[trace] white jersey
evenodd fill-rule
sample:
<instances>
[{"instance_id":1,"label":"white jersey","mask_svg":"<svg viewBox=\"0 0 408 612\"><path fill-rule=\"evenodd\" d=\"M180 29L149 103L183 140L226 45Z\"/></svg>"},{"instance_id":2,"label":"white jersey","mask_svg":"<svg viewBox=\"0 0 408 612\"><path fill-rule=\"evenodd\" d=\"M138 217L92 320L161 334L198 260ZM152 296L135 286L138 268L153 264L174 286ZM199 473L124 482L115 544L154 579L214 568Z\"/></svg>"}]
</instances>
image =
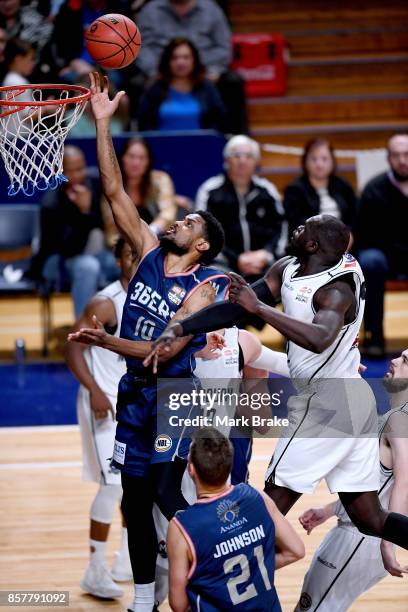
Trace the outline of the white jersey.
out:
<instances>
[{"instance_id":1,"label":"white jersey","mask_svg":"<svg viewBox=\"0 0 408 612\"><path fill-rule=\"evenodd\" d=\"M344 254L336 265L325 271L312 275L296 277L300 265L296 258L289 262L283 273L281 296L285 313L302 321L311 323L316 315L313 303L314 294L322 287L343 276L351 274L354 280L356 303L356 310L354 319L351 323L344 325L331 345L321 353L317 354L301 347L292 341L288 341L287 348L289 370L292 378L311 380L316 377L321 378L352 378L359 377L358 370L360 362L360 355L357 345L357 339L364 312L364 279L360 266L353 256L349 254Z\"/></svg>"},{"instance_id":2,"label":"white jersey","mask_svg":"<svg viewBox=\"0 0 408 612\"><path fill-rule=\"evenodd\" d=\"M383 507L388 508L390 496L394 481L393 469L385 467L380 461L380 486L378 490L379 498ZM389 411L380 418L379 423L379 438L381 441L381 436L386 426L391 415L397 412L404 412L408 417L408 404L403 404L405 405ZM344 507L339 500L336 506L335 513L341 523L350 523L350 520Z\"/></svg>"},{"instance_id":3,"label":"white jersey","mask_svg":"<svg viewBox=\"0 0 408 612\"><path fill-rule=\"evenodd\" d=\"M85 359L94 379L105 394L116 400L119 380L126 373L126 363L123 357L103 348L95 346L90 346L85 352ZM117 326L113 335L119 338L123 308L127 294L119 280L112 283L96 294L96 295L108 298L113 302L115 309L117 322Z\"/></svg>"},{"instance_id":4,"label":"white jersey","mask_svg":"<svg viewBox=\"0 0 408 612\"><path fill-rule=\"evenodd\" d=\"M199 379L233 379L242 378L242 373L239 367L239 329L236 327L225 329L224 337L226 345L219 351L220 355L217 359L210 360L197 357L194 373Z\"/></svg>"}]
</instances>

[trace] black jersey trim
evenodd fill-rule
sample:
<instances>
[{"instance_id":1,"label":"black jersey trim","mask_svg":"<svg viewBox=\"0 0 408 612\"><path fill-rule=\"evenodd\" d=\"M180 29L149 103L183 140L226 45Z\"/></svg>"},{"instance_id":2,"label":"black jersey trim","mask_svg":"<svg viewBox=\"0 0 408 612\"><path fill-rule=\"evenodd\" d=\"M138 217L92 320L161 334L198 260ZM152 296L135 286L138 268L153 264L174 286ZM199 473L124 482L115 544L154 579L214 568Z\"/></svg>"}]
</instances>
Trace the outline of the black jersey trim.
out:
<instances>
[{"instance_id":1,"label":"black jersey trim","mask_svg":"<svg viewBox=\"0 0 408 612\"><path fill-rule=\"evenodd\" d=\"M343 333L330 355L327 358L324 363L320 365L316 371L312 374L308 381L309 384L312 380L322 368L326 366L329 361L333 356L339 347L346 334L348 330L349 325L348 324L346 328L345 328Z\"/></svg>"}]
</instances>

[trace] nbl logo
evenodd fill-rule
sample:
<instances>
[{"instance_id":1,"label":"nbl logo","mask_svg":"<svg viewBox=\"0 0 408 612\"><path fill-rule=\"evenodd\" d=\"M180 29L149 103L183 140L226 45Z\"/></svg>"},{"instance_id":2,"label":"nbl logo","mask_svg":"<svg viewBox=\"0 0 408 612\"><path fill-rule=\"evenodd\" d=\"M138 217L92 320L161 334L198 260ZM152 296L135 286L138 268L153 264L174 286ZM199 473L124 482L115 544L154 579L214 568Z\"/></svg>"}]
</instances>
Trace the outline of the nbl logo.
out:
<instances>
[{"instance_id":1,"label":"nbl logo","mask_svg":"<svg viewBox=\"0 0 408 612\"><path fill-rule=\"evenodd\" d=\"M172 445L172 440L169 435L163 434L158 436L157 436L155 441L154 446L156 452L163 453L171 449Z\"/></svg>"}]
</instances>

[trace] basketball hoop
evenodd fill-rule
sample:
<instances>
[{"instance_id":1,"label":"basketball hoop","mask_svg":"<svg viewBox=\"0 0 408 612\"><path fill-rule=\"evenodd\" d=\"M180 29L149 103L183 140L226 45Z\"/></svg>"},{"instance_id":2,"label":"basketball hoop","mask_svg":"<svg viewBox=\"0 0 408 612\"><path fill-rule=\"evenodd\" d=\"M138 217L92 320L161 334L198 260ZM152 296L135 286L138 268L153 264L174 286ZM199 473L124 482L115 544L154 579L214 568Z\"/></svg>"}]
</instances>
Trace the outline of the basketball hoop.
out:
<instances>
[{"instance_id":1,"label":"basketball hoop","mask_svg":"<svg viewBox=\"0 0 408 612\"><path fill-rule=\"evenodd\" d=\"M83 86L71 85L40 84L42 85L21 85L0 88L0 151L10 182L8 194L13 196L21 191L28 196L32 196L35 190L55 189L63 182L68 181L63 173L63 160L64 142L68 132L76 124L83 112L90 97L90 90ZM32 99L27 100L27 94ZM20 98L24 95L25 99Z\"/></svg>"}]
</instances>

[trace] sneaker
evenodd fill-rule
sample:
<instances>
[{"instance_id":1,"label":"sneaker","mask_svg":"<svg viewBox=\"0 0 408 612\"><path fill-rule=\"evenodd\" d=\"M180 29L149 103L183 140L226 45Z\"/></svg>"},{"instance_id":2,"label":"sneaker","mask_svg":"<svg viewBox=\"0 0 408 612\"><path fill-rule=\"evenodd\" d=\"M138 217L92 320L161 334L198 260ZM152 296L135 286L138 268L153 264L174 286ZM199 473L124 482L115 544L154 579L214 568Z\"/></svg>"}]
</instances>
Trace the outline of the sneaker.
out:
<instances>
[{"instance_id":1,"label":"sneaker","mask_svg":"<svg viewBox=\"0 0 408 612\"><path fill-rule=\"evenodd\" d=\"M101 563L90 563L80 584L81 589L87 593L99 598L106 599L118 598L124 596L124 591L114 582L110 573L105 563L99 562Z\"/></svg>"},{"instance_id":2,"label":"sneaker","mask_svg":"<svg viewBox=\"0 0 408 612\"><path fill-rule=\"evenodd\" d=\"M114 580L118 582L125 582L133 580L133 575L130 560L129 553L120 551L115 553L115 558L112 567L111 571L111 575Z\"/></svg>"}]
</instances>

